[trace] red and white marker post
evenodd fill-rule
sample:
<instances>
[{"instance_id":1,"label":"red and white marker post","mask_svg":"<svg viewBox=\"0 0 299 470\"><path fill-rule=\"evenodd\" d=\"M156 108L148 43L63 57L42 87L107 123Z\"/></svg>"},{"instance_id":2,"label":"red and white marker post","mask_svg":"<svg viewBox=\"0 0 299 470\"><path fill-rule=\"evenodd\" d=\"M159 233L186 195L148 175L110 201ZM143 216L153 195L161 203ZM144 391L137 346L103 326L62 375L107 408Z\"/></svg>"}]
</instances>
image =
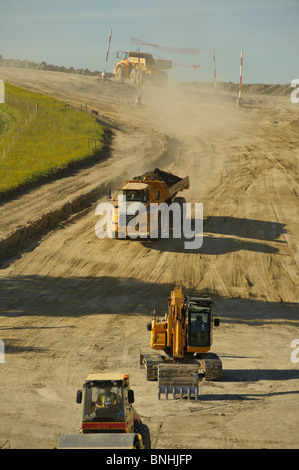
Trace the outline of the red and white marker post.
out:
<instances>
[{"instance_id":1,"label":"red and white marker post","mask_svg":"<svg viewBox=\"0 0 299 470\"><path fill-rule=\"evenodd\" d=\"M138 48L138 63L137 80L137 95L135 99L135 102L136 106L140 106L142 104L141 89L141 77L140 58L140 48Z\"/></svg>"},{"instance_id":2,"label":"red and white marker post","mask_svg":"<svg viewBox=\"0 0 299 470\"><path fill-rule=\"evenodd\" d=\"M243 51L241 51L240 68L240 74L239 91L239 95L237 101L236 99L236 103L237 107L239 107L243 105L243 102L241 98L242 86L242 76L243 58Z\"/></svg>"},{"instance_id":3,"label":"red and white marker post","mask_svg":"<svg viewBox=\"0 0 299 470\"><path fill-rule=\"evenodd\" d=\"M215 51L213 47L213 58L214 74L214 82L215 92L217 89L216 74L215 56Z\"/></svg>"},{"instance_id":4,"label":"red and white marker post","mask_svg":"<svg viewBox=\"0 0 299 470\"><path fill-rule=\"evenodd\" d=\"M106 57L104 69L101 76L103 80L104 79L106 78L106 70L107 64L109 53L110 46L112 34L112 30L111 28L108 42L107 52L106 53Z\"/></svg>"}]
</instances>

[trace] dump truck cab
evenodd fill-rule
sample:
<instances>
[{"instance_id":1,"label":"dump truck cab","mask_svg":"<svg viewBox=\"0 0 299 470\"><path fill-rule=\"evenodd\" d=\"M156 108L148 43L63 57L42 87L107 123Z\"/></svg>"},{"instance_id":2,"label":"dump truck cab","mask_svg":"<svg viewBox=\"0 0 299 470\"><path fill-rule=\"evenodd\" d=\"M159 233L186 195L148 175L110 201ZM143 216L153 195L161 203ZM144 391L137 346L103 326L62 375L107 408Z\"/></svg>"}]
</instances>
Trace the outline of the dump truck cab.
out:
<instances>
[{"instance_id":1,"label":"dump truck cab","mask_svg":"<svg viewBox=\"0 0 299 470\"><path fill-rule=\"evenodd\" d=\"M140 202L144 204L148 204L149 202L149 185L146 183L141 183L143 182L138 183L134 181L132 182L127 182L123 188L122 189L122 194L124 198L125 198L127 202L133 201L136 202Z\"/></svg>"}]
</instances>

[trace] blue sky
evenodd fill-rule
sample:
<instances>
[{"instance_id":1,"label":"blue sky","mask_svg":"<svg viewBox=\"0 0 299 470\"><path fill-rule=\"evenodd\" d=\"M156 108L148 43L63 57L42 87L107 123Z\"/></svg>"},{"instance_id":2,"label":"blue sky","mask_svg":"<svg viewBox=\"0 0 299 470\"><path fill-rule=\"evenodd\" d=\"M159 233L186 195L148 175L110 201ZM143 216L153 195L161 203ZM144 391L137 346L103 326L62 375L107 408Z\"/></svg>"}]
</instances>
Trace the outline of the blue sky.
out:
<instances>
[{"instance_id":1,"label":"blue sky","mask_svg":"<svg viewBox=\"0 0 299 470\"><path fill-rule=\"evenodd\" d=\"M200 65L199 71L174 65L169 78L186 81L213 81L213 68L212 51L215 47L217 80L238 83L239 79L240 51L244 52L243 83L289 83L294 79L299 77L299 0L183 0L122 0L0 0L0 53L5 58L23 59L37 62L44 61L50 64L87 68L102 71L104 67L109 34L112 28L112 36L107 71L112 73L117 50L134 50L138 46L131 44L130 38L134 37L150 43L177 48L200 48L200 54L167 54L150 46L141 48L146 52L151 52L155 58L170 59L179 64Z\"/></svg>"}]
</instances>

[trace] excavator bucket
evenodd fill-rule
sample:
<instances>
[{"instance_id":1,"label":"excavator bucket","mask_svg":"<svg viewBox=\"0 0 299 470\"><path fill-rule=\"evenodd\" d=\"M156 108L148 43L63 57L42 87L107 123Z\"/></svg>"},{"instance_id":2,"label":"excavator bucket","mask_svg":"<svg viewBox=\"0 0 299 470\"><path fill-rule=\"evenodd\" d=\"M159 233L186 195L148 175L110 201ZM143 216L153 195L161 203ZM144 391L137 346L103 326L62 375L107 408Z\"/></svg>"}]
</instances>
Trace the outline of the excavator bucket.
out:
<instances>
[{"instance_id":1,"label":"excavator bucket","mask_svg":"<svg viewBox=\"0 0 299 470\"><path fill-rule=\"evenodd\" d=\"M158 399L161 399L161 394L165 394L167 400L170 393L174 399L178 396L181 398L185 397L189 399L193 396L198 401L198 366L193 364L192 365L180 364L160 364L158 368Z\"/></svg>"},{"instance_id":2,"label":"excavator bucket","mask_svg":"<svg viewBox=\"0 0 299 470\"><path fill-rule=\"evenodd\" d=\"M82 434L69 434L61 435L59 441L57 448L60 449L126 449L139 449L143 447L142 439L140 434L132 433L112 433L102 434L98 433Z\"/></svg>"}]
</instances>

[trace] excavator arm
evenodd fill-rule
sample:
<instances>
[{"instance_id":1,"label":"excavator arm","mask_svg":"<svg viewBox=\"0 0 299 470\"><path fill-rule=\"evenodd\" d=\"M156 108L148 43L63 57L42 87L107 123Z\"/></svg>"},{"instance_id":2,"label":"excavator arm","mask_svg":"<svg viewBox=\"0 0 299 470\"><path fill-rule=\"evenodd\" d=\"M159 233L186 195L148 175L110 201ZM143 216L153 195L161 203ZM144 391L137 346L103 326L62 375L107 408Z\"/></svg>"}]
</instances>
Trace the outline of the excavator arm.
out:
<instances>
[{"instance_id":1,"label":"excavator arm","mask_svg":"<svg viewBox=\"0 0 299 470\"><path fill-rule=\"evenodd\" d=\"M184 299L181 286L176 286L174 290L171 293L169 300L169 306L170 324L172 325L172 329L171 334L172 334L173 356L173 363L183 363L184 359L184 349L186 341L186 322L184 306Z\"/></svg>"}]
</instances>

